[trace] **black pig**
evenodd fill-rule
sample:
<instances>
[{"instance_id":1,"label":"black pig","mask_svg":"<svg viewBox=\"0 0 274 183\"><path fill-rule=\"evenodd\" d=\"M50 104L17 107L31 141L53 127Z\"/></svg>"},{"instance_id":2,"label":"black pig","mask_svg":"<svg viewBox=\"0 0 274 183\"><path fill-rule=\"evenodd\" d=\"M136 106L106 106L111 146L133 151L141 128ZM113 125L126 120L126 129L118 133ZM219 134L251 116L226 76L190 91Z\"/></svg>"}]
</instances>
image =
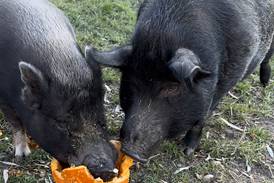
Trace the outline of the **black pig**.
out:
<instances>
[{"instance_id":1,"label":"black pig","mask_svg":"<svg viewBox=\"0 0 274 183\"><path fill-rule=\"evenodd\" d=\"M138 160L145 161L150 153L163 139L174 137L186 132L183 142L186 146L185 153L189 155L195 150L199 143L203 127L207 118L215 108L222 97L240 81L254 71L257 65L261 64L261 81L264 86L268 83L270 76L270 69L269 60L272 55L273 50L271 46L273 36L274 10L274 0L208 0L204 1L198 0L145 0L140 9L134 34L130 44L110 51L100 52L95 49L90 49L89 55L99 63L120 68L122 73L120 93L121 105L125 113L125 119L120 134L123 141L122 151Z\"/></svg>"},{"instance_id":2,"label":"black pig","mask_svg":"<svg viewBox=\"0 0 274 183\"><path fill-rule=\"evenodd\" d=\"M117 153L113 145L109 143L105 129L105 119L103 105L103 93L100 67L94 62L87 62L77 44L72 26L62 12L49 2L45 0L1 0L0 5L0 86L0 107L5 116L6 120L10 122L14 128L15 156L29 155L30 151L27 142L26 132L45 150L64 164L86 165L95 176L100 176L105 179L110 179L114 174L115 163L117 158Z\"/></svg>"}]
</instances>

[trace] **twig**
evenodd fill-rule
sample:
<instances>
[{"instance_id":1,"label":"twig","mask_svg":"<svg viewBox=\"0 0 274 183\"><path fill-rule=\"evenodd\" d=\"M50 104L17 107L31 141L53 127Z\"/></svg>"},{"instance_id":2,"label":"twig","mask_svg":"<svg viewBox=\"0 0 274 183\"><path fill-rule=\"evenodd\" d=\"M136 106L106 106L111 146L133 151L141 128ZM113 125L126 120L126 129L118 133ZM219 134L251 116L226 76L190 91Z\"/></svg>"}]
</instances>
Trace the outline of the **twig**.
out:
<instances>
[{"instance_id":1,"label":"twig","mask_svg":"<svg viewBox=\"0 0 274 183\"><path fill-rule=\"evenodd\" d=\"M160 183L169 183L163 180L161 180Z\"/></svg>"},{"instance_id":2,"label":"twig","mask_svg":"<svg viewBox=\"0 0 274 183\"><path fill-rule=\"evenodd\" d=\"M232 173L236 174L236 173L230 170L228 170L229 175L233 178L236 183L240 182L232 175ZM238 177L238 176L237 175L237 177Z\"/></svg>"},{"instance_id":3,"label":"twig","mask_svg":"<svg viewBox=\"0 0 274 183\"><path fill-rule=\"evenodd\" d=\"M252 179L252 176L251 176L244 172L241 172L243 175L251 179Z\"/></svg>"},{"instance_id":4,"label":"twig","mask_svg":"<svg viewBox=\"0 0 274 183\"><path fill-rule=\"evenodd\" d=\"M105 85L105 89L109 92L111 92L111 88L107 85L105 83L104 87Z\"/></svg>"},{"instance_id":5,"label":"twig","mask_svg":"<svg viewBox=\"0 0 274 183\"><path fill-rule=\"evenodd\" d=\"M37 163L35 163L35 165L46 168L49 168L49 166Z\"/></svg>"},{"instance_id":6,"label":"twig","mask_svg":"<svg viewBox=\"0 0 274 183\"><path fill-rule=\"evenodd\" d=\"M260 162L266 166L266 168L267 166L271 174L271 177L273 180L274 176L271 165L261 160Z\"/></svg>"},{"instance_id":7,"label":"twig","mask_svg":"<svg viewBox=\"0 0 274 183\"><path fill-rule=\"evenodd\" d=\"M274 176L272 169L270 165L267 165L271 174L271 177L273 180Z\"/></svg>"},{"instance_id":8,"label":"twig","mask_svg":"<svg viewBox=\"0 0 274 183\"><path fill-rule=\"evenodd\" d=\"M0 161L0 163L4 164L5 165L11 166L15 166L19 167L20 165L10 162L2 161Z\"/></svg>"},{"instance_id":9,"label":"twig","mask_svg":"<svg viewBox=\"0 0 274 183\"><path fill-rule=\"evenodd\" d=\"M148 158L148 162L149 162L153 159L154 159L162 154L157 154Z\"/></svg>"},{"instance_id":10,"label":"twig","mask_svg":"<svg viewBox=\"0 0 274 183\"><path fill-rule=\"evenodd\" d=\"M233 109L231 105L230 108L230 116L233 116Z\"/></svg>"},{"instance_id":11,"label":"twig","mask_svg":"<svg viewBox=\"0 0 274 183\"><path fill-rule=\"evenodd\" d=\"M158 164L158 166L160 166L163 170L164 166L162 164Z\"/></svg>"},{"instance_id":12,"label":"twig","mask_svg":"<svg viewBox=\"0 0 274 183\"><path fill-rule=\"evenodd\" d=\"M185 170L189 170L190 168L190 166L188 166L186 167L180 168L174 172L174 176L175 175Z\"/></svg>"},{"instance_id":13,"label":"twig","mask_svg":"<svg viewBox=\"0 0 274 183\"><path fill-rule=\"evenodd\" d=\"M226 125L238 131L243 132L244 132L244 130L238 127L237 126L230 123L225 119L224 118L220 118Z\"/></svg>"},{"instance_id":14,"label":"twig","mask_svg":"<svg viewBox=\"0 0 274 183\"><path fill-rule=\"evenodd\" d=\"M239 100L239 97L236 96L230 92L227 93L233 98L237 100Z\"/></svg>"},{"instance_id":15,"label":"twig","mask_svg":"<svg viewBox=\"0 0 274 183\"><path fill-rule=\"evenodd\" d=\"M240 146L240 144L243 140L245 138L246 132L246 127L243 131L243 132L236 147L235 148L232 154L231 153L232 156L235 155L235 154Z\"/></svg>"}]
</instances>

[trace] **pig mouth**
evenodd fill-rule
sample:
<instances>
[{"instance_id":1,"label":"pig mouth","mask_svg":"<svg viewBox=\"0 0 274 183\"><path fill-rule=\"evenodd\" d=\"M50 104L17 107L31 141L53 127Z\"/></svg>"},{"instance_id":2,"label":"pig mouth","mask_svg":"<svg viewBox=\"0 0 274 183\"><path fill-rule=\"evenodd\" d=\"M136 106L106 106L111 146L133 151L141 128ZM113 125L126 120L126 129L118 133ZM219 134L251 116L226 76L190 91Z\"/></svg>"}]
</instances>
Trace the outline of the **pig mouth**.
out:
<instances>
[{"instance_id":1,"label":"pig mouth","mask_svg":"<svg viewBox=\"0 0 274 183\"><path fill-rule=\"evenodd\" d=\"M100 172L92 172L92 175L96 178L100 177L102 179L105 181L110 181L119 174L117 173L116 172L117 169L112 169L114 170L108 170Z\"/></svg>"},{"instance_id":2,"label":"pig mouth","mask_svg":"<svg viewBox=\"0 0 274 183\"><path fill-rule=\"evenodd\" d=\"M117 176L117 170L115 166L115 162L117 161L117 157L115 157L112 161L112 156L105 155L103 154L99 154L96 152L94 153L82 151L79 151L79 152L75 154L70 156L68 164L70 165L67 167L82 166L80 165L86 166L89 171L95 178L99 177L105 181L109 181L116 176Z\"/></svg>"},{"instance_id":3,"label":"pig mouth","mask_svg":"<svg viewBox=\"0 0 274 183\"><path fill-rule=\"evenodd\" d=\"M149 160L143 156L145 155L140 155L143 154L138 152L138 151L131 150L128 146L124 145L123 144L121 151L125 154L129 156L137 161L143 163L145 163Z\"/></svg>"}]
</instances>

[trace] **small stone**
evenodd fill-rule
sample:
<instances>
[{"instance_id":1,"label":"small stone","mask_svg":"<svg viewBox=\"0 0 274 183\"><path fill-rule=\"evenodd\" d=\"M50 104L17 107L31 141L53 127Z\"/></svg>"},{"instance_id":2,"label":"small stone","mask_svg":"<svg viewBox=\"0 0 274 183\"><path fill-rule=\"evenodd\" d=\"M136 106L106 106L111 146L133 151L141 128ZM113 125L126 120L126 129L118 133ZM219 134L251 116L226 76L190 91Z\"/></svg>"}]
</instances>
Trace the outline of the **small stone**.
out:
<instances>
[{"instance_id":1,"label":"small stone","mask_svg":"<svg viewBox=\"0 0 274 183\"><path fill-rule=\"evenodd\" d=\"M212 182L214 178L214 176L215 175L209 174L203 177L203 181L207 183Z\"/></svg>"}]
</instances>

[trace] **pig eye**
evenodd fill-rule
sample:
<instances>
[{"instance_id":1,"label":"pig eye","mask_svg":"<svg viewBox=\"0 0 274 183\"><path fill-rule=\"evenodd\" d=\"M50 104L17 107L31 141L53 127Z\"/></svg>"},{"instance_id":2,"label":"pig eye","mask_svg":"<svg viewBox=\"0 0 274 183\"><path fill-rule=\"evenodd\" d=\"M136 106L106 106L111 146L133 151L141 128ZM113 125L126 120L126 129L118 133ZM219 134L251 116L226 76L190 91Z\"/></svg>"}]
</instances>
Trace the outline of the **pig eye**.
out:
<instances>
[{"instance_id":1,"label":"pig eye","mask_svg":"<svg viewBox=\"0 0 274 183\"><path fill-rule=\"evenodd\" d=\"M160 94L162 97L166 97L175 96L179 94L180 92L180 85L178 84L171 84L164 86L161 90Z\"/></svg>"}]
</instances>

